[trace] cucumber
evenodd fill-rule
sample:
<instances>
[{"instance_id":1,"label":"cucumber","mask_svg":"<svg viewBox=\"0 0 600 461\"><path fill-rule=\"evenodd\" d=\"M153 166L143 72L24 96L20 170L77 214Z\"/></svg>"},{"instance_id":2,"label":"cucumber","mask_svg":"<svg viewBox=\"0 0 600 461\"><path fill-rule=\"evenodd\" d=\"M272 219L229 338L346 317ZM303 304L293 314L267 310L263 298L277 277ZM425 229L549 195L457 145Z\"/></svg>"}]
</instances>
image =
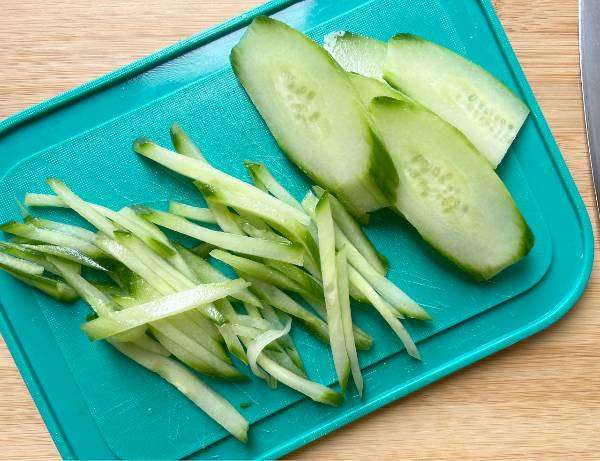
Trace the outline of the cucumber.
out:
<instances>
[{"instance_id":1,"label":"cucumber","mask_svg":"<svg viewBox=\"0 0 600 461\"><path fill-rule=\"evenodd\" d=\"M258 17L253 22L240 41L233 49L230 57L233 70L264 119L279 145L286 155L315 181L335 194L355 216L365 219L365 213L388 206L392 202L398 179L388 154L346 74L325 50L301 33L278 21L264 17Z\"/></svg>"},{"instance_id":2,"label":"cucumber","mask_svg":"<svg viewBox=\"0 0 600 461\"><path fill-rule=\"evenodd\" d=\"M525 256L534 244L533 234L512 199L508 191L490 165L461 133L436 115L416 103L379 96L372 101L370 109L400 174L400 184L397 195L396 208L417 230L425 240L460 267L480 280L487 280Z\"/></svg>"},{"instance_id":3,"label":"cucumber","mask_svg":"<svg viewBox=\"0 0 600 461\"><path fill-rule=\"evenodd\" d=\"M327 35L324 40L324 47L340 65L344 70L376 79L383 80L383 65L386 57L387 49L387 43L378 40L344 31L338 31Z\"/></svg>"},{"instance_id":4,"label":"cucumber","mask_svg":"<svg viewBox=\"0 0 600 461\"><path fill-rule=\"evenodd\" d=\"M411 101L411 98L398 91L385 82L357 74L349 74L349 77L365 106L369 107L371 102L375 97L384 96L399 100Z\"/></svg>"},{"instance_id":5,"label":"cucumber","mask_svg":"<svg viewBox=\"0 0 600 461\"><path fill-rule=\"evenodd\" d=\"M527 106L504 85L488 72L476 64L441 46L416 36L408 34L399 34L392 38L388 44L388 50L384 66L384 78L392 85L418 101L460 130L489 161L494 168L500 163L519 131L529 113Z\"/></svg>"}]
</instances>

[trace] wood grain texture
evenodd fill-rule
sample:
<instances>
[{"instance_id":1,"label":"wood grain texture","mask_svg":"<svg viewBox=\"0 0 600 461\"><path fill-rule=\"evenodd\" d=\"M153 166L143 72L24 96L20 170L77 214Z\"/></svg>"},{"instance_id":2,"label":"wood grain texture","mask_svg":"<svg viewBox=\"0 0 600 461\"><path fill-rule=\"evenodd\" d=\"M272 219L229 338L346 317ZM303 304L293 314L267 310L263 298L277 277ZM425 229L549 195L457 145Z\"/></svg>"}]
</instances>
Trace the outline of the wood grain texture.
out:
<instances>
[{"instance_id":1,"label":"wood grain texture","mask_svg":"<svg viewBox=\"0 0 600 461\"><path fill-rule=\"evenodd\" d=\"M532 338L383 409L291 455L289 459L423 459L440 460L545 459L600 459L600 318L596 309L600 301L600 277L595 270L584 296L568 316L548 330ZM112 70L255 6L259 0L222 0L218 2L173 0L3 0L0 24L0 119ZM498 12L565 157L597 227L596 212L583 122L578 61L577 0L495 0ZM0 459L55 459L59 456L4 344L0 348Z\"/></svg>"}]
</instances>

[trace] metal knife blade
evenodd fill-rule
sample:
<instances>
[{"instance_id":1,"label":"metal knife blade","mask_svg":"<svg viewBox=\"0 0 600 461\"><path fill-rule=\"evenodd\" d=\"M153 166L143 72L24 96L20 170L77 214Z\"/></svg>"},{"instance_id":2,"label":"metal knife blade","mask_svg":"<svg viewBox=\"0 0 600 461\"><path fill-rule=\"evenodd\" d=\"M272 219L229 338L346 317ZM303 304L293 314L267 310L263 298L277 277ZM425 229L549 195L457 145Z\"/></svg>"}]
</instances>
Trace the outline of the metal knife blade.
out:
<instances>
[{"instance_id":1,"label":"metal knife blade","mask_svg":"<svg viewBox=\"0 0 600 461\"><path fill-rule=\"evenodd\" d=\"M600 195L600 0L580 0L579 22L580 28L580 52L581 74L588 143L595 189L597 208Z\"/></svg>"}]
</instances>

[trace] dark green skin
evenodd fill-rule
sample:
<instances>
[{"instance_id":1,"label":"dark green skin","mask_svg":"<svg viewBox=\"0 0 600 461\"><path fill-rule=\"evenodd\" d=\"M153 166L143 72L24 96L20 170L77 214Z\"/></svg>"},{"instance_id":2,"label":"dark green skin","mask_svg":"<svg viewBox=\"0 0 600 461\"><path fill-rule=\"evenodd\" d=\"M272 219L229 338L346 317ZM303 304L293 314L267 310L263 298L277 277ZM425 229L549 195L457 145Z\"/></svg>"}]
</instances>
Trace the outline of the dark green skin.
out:
<instances>
[{"instance_id":1,"label":"dark green skin","mask_svg":"<svg viewBox=\"0 0 600 461\"><path fill-rule=\"evenodd\" d=\"M380 140L378 133L368 114L365 109L365 122L369 125L371 134L373 147L369 157L368 173L365 177L365 185L367 190L381 195L375 199L382 202L393 203L398 182L398 177L393 163L386 148ZM277 142L283 153L314 181L327 189L327 179L320 176L318 172L307 169L303 164L285 144L283 140L274 135ZM350 199L341 191L333 190L335 194L344 204L359 222L366 223L368 218L365 212L357 209ZM238 79L247 92L246 83L238 64L238 57L239 49L237 45L232 51L230 57L232 68ZM316 51L329 61L333 68L344 74L346 73L333 58L322 48L318 44L307 38ZM283 23L267 17L259 16L252 23L263 24L288 30L293 29ZM353 86L348 79L349 87ZM357 104L359 99L357 94Z\"/></svg>"}]
</instances>

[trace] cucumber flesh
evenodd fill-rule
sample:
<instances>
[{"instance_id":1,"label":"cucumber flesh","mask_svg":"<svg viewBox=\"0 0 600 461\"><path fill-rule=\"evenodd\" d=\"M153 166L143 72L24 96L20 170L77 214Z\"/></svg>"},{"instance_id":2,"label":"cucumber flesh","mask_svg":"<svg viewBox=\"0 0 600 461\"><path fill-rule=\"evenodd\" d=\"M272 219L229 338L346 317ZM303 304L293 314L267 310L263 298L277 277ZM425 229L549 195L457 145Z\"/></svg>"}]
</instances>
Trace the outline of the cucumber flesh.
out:
<instances>
[{"instance_id":1,"label":"cucumber flesh","mask_svg":"<svg viewBox=\"0 0 600 461\"><path fill-rule=\"evenodd\" d=\"M338 31L327 35L324 40L324 47L340 65L344 70L380 80L383 80L383 66L387 51L387 47L386 43L378 40L345 31Z\"/></svg>"},{"instance_id":2,"label":"cucumber flesh","mask_svg":"<svg viewBox=\"0 0 600 461\"><path fill-rule=\"evenodd\" d=\"M326 51L301 33L278 21L263 16L255 19L231 54L231 63L235 73L264 119L285 154L315 181L336 194L355 215L363 218L366 213L389 205L398 182L393 166L347 76Z\"/></svg>"},{"instance_id":3,"label":"cucumber flesh","mask_svg":"<svg viewBox=\"0 0 600 461\"><path fill-rule=\"evenodd\" d=\"M384 66L384 78L392 85L416 100L460 130L489 161L494 168L500 163L515 138L528 115L529 109L510 89L481 67L446 48L416 36L408 34L401 34L392 38L388 44L388 50Z\"/></svg>"},{"instance_id":4,"label":"cucumber flesh","mask_svg":"<svg viewBox=\"0 0 600 461\"><path fill-rule=\"evenodd\" d=\"M384 96L389 97L394 99L411 101L411 98L395 89L385 82L357 74L350 74L349 77L365 106L369 107L371 102L375 97Z\"/></svg>"},{"instance_id":5,"label":"cucumber flesh","mask_svg":"<svg viewBox=\"0 0 600 461\"><path fill-rule=\"evenodd\" d=\"M507 189L489 164L460 132L440 118L418 104L379 96L372 101L370 109L396 164L400 177L396 207L429 243L463 269L479 279L487 280L525 256L533 246L534 239L530 229L512 199Z\"/></svg>"}]
</instances>

